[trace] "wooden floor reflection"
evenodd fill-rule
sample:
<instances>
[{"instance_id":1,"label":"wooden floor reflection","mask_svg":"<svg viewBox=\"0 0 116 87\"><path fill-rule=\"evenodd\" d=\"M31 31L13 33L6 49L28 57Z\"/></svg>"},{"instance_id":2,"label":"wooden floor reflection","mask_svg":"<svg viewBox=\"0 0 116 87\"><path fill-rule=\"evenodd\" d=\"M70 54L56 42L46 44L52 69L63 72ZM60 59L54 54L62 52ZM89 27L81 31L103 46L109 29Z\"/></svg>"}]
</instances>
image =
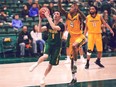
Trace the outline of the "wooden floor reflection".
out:
<instances>
[{"instance_id":1,"label":"wooden floor reflection","mask_svg":"<svg viewBox=\"0 0 116 87\"><path fill-rule=\"evenodd\" d=\"M0 87L18 87L33 86L40 85L39 83L47 66L48 62L47 61L42 63L32 72L29 72L29 67L35 62L27 63L22 63L8 64L4 64L0 65ZM77 82L85 82L96 81L105 80L116 79L116 57L105 57L101 60L105 67L106 68L100 68L93 62L97 59L95 58L91 59L90 64L90 69L86 70L87 69L84 69L85 64L83 63L78 59L78 64ZM55 84L62 84L70 82L71 78L70 64L65 64L63 59L58 66L54 66L52 70L48 75L45 80L46 84L46 85ZM88 83L88 87L92 87L91 84ZM101 84L102 86L102 83Z\"/></svg>"}]
</instances>

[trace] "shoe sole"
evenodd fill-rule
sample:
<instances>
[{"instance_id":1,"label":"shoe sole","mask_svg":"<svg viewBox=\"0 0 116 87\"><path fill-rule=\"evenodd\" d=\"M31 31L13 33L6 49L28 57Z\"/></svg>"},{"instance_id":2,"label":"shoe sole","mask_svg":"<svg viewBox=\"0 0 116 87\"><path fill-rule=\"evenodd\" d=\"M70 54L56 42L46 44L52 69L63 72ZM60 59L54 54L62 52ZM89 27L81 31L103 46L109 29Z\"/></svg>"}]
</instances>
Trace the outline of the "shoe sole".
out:
<instances>
[{"instance_id":1,"label":"shoe sole","mask_svg":"<svg viewBox=\"0 0 116 87\"><path fill-rule=\"evenodd\" d=\"M68 86L72 86L71 87L76 84L77 80L74 80L76 81L72 83L68 83Z\"/></svg>"},{"instance_id":2,"label":"shoe sole","mask_svg":"<svg viewBox=\"0 0 116 87\"><path fill-rule=\"evenodd\" d=\"M104 68L104 66L101 66L95 62L95 64L99 66L100 68Z\"/></svg>"}]
</instances>

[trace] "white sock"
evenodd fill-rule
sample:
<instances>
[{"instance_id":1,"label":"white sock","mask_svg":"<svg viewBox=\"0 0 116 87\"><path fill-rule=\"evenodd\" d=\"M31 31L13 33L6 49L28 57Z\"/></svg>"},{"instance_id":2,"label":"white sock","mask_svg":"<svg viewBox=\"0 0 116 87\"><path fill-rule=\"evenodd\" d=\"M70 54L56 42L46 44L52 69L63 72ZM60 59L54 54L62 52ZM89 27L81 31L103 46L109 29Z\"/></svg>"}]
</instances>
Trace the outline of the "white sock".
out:
<instances>
[{"instance_id":1,"label":"white sock","mask_svg":"<svg viewBox=\"0 0 116 87\"><path fill-rule=\"evenodd\" d=\"M75 79L76 79L75 74L72 74L72 78Z\"/></svg>"},{"instance_id":2,"label":"white sock","mask_svg":"<svg viewBox=\"0 0 116 87\"><path fill-rule=\"evenodd\" d=\"M69 57L68 55L66 60L70 61L68 60L70 60L70 55Z\"/></svg>"},{"instance_id":3,"label":"white sock","mask_svg":"<svg viewBox=\"0 0 116 87\"><path fill-rule=\"evenodd\" d=\"M80 59L84 59L84 56L82 55L80 55Z\"/></svg>"},{"instance_id":4,"label":"white sock","mask_svg":"<svg viewBox=\"0 0 116 87\"><path fill-rule=\"evenodd\" d=\"M70 59L70 56L67 56L67 59Z\"/></svg>"},{"instance_id":5,"label":"white sock","mask_svg":"<svg viewBox=\"0 0 116 87\"><path fill-rule=\"evenodd\" d=\"M41 78L44 80L45 80L45 75Z\"/></svg>"},{"instance_id":6,"label":"white sock","mask_svg":"<svg viewBox=\"0 0 116 87\"><path fill-rule=\"evenodd\" d=\"M77 65L77 61L74 61L74 65L76 66Z\"/></svg>"},{"instance_id":7,"label":"white sock","mask_svg":"<svg viewBox=\"0 0 116 87\"><path fill-rule=\"evenodd\" d=\"M43 76L40 82L40 84L45 84L45 76Z\"/></svg>"}]
</instances>

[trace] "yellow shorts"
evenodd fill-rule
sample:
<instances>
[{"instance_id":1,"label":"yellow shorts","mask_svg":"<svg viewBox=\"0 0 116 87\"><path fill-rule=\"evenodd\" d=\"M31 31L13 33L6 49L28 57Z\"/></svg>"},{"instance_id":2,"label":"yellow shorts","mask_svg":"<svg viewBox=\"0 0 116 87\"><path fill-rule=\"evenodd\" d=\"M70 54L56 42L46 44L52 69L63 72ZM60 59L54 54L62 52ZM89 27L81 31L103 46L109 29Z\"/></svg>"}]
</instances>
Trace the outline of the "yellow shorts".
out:
<instances>
[{"instance_id":1,"label":"yellow shorts","mask_svg":"<svg viewBox=\"0 0 116 87\"><path fill-rule=\"evenodd\" d=\"M70 43L69 50L70 56L72 53L72 46L74 42L77 42L79 45L80 48L85 42L86 41L86 37L82 34L79 35L71 35L70 39Z\"/></svg>"},{"instance_id":2,"label":"yellow shorts","mask_svg":"<svg viewBox=\"0 0 116 87\"><path fill-rule=\"evenodd\" d=\"M88 34L88 50L94 51L93 50L95 44L97 51L102 52L102 48L103 50L102 45L102 35L100 34Z\"/></svg>"}]
</instances>

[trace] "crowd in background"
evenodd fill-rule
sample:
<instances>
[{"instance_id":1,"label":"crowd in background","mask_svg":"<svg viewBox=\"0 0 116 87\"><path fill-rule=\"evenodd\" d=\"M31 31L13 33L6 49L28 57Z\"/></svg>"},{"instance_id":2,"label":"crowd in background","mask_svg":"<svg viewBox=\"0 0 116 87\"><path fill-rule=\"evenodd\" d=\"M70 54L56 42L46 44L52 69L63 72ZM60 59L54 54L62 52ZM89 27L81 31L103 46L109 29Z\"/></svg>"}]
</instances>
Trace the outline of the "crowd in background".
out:
<instances>
[{"instance_id":1,"label":"crowd in background","mask_svg":"<svg viewBox=\"0 0 116 87\"><path fill-rule=\"evenodd\" d=\"M7 24L10 27L12 27L13 31L18 32L18 40L17 38L18 49L20 49L20 57L24 57L25 55L25 50L28 49L29 49L29 52L34 54L30 54L32 55L41 55L43 54L44 45L47 38L47 34L42 34L41 32L37 32L37 24L33 24L35 25L31 26L31 29L28 29L30 25L29 26L24 23L27 20L31 18L33 19L30 22L34 21L33 22L37 21L38 24L39 19L38 21L39 10L41 7L46 6L48 7L50 11L50 15L52 15L56 9L57 11L58 9L54 7L57 6L57 3L56 3L58 0L42 0L45 2L42 4L38 1L40 0L12 0L14 4L23 5L21 10L18 12L15 11L15 15L10 9L12 8L6 4L7 0L3 0L5 1L0 1L1 2L0 7L0 27L2 27ZM115 34L113 37L108 30L109 29L104 29L106 28L105 25L102 25L103 44L103 51L105 52L116 51L116 1L114 0L62 0L62 2L66 5L64 6L68 8L68 4L69 6L73 1L77 1L78 4L80 9L85 10L86 10L85 16L86 15L88 14L88 9L90 5L94 5L98 7L98 9L99 13L103 16L104 20L110 25L113 30ZM63 19L64 25L65 23L65 19ZM63 44L63 48L65 48L65 44ZM65 54L64 51L63 54ZM46 20L45 23L47 22ZM2 4L3 3L5 4ZM12 21L9 21L10 20ZM39 54L38 53L39 51Z\"/></svg>"}]
</instances>

